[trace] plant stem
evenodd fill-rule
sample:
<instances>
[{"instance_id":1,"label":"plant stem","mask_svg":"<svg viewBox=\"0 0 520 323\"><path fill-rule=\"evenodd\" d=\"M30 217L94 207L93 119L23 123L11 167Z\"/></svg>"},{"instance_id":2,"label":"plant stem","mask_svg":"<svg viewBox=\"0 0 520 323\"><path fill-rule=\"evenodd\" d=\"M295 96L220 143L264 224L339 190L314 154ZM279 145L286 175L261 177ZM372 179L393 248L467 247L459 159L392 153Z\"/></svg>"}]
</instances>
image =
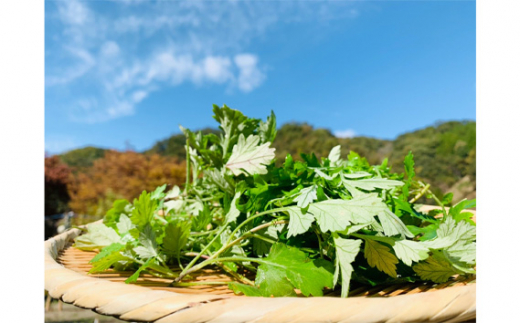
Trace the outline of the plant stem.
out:
<instances>
[{"instance_id":1,"label":"plant stem","mask_svg":"<svg viewBox=\"0 0 520 323\"><path fill-rule=\"evenodd\" d=\"M234 236L239 230L241 228L253 220L264 215L288 210L290 208L286 207L280 207L282 208L278 208L265 211L258 213L255 215L247 219L235 228L235 230L231 233L230 237L227 242L228 245Z\"/></svg>"},{"instance_id":2,"label":"plant stem","mask_svg":"<svg viewBox=\"0 0 520 323\"><path fill-rule=\"evenodd\" d=\"M205 282L181 282L173 283L169 286L176 287L185 287L190 286L209 285L226 285L230 282L217 282L207 281Z\"/></svg>"},{"instance_id":3,"label":"plant stem","mask_svg":"<svg viewBox=\"0 0 520 323\"><path fill-rule=\"evenodd\" d=\"M194 261L195 259L199 259L201 255L207 250L207 247L195 258L190 263L181 273L175 280L175 282L179 282L183 277L208 265L216 261L220 262L228 258L217 258L222 252L236 244L245 238L249 236L255 232L267 227L278 224L288 223L287 219L280 221L276 221L260 225L252 229L240 237L232 241L227 243L221 248L207 259L198 265L193 267ZM234 261L240 261L238 257L233 257ZM265 214L260 213L254 216L257 217ZM244 261L254 261L249 258ZM208 246L212 244L215 241L212 241ZM246 220L241 224L244 224L247 220ZM220 236L220 233L216 235L216 236ZM248 219L249 220L253 218L252 217Z\"/></svg>"},{"instance_id":4,"label":"plant stem","mask_svg":"<svg viewBox=\"0 0 520 323\"><path fill-rule=\"evenodd\" d=\"M252 233L251 232L251 237L261 240L265 241L272 244L276 243L276 241L265 237L258 234Z\"/></svg>"},{"instance_id":5,"label":"plant stem","mask_svg":"<svg viewBox=\"0 0 520 323\"><path fill-rule=\"evenodd\" d=\"M190 153L189 138L187 135L186 140L186 177L185 192L188 192L189 188L190 166Z\"/></svg>"},{"instance_id":6,"label":"plant stem","mask_svg":"<svg viewBox=\"0 0 520 323\"><path fill-rule=\"evenodd\" d=\"M168 221L164 219L164 218L156 214L154 214L154 218L161 221L163 224L167 224L168 222Z\"/></svg>"},{"instance_id":7,"label":"plant stem","mask_svg":"<svg viewBox=\"0 0 520 323\"><path fill-rule=\"evenodd\" d=\"M224 231L227 227L226 225L223 225L212 240L211 240L196 257L187 265L181 273L179 277L181 277L184 277L187 273L188 271L196 262L209 248L217 239ZM178 281L180 281L180 278L178 278L177 282Z\"/></svg>"},{"instance_id":8,"label":"plant stem","mask_svg":"<svg viewBox=\"0 0 520 323\"><path fill-rule=\"evenodd\" d=\"M418 194L409 201L409 203L414 203L420 198L429 190L430 186L430 184L427 184Z\"/></svg>"},{"instance_id":9,"label":"plant stem","mask_svg":"<svg viewBox=\"0 0 520 323\"><path fill-rule=\"evenodd\" d=\"M322 242L319 231L315 228L317 227L313 227L314 230L316 234L318 239L319 247L320 256L323 260L324 257L322 247Z\"/></svg>"}]
</instances>

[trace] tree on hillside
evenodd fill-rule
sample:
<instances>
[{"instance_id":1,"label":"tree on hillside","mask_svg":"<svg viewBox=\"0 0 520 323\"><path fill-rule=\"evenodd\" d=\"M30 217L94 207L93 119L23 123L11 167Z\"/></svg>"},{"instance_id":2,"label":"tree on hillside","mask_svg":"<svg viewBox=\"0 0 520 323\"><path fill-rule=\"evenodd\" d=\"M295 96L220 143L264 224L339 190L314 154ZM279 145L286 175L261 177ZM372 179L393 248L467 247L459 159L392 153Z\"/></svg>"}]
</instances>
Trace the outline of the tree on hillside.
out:
<instances>
[{"instance_id":1,"label":"tree on hillside","mask_svg":"<svg viewBox=\"0 0 520 323\"><path fill-rule=\"evenodd\" d=\"M45 200L45 215L53 215L65 212L68 208L68 203L70 199L68 188L71 183L72 177L70 168L62 162L58 156L45 157L45 184L44 188Z\"/></svg>"},{"instance_id":2,"label":"tree on hillside","mask_svg":"<svg viewBox=\"0 0 520 323\"><path fill-rule=\"evenodd\" d=\"M315 129L310 125L306 123L286 123L277 132L273 145L276 149L276 153L277 159L283 162L287 154L291 154L294 158L299 159L300 153L314 153L318 158L327 156L331 149L338 144L338 139L327 129Z\"/></svg>"},{"instance_id":3,"label":"tree on hillside","mask_svg":"<svg viewBox=\"0 0 520 323\"><path fill-rule=\"evenodd\" d=\"M185 162L179 163L177 159L158 155L146 155L133 152L127 152L107 151L104 157L95 161L92 167L86 172L78 174L70 191L71 197L70 206L76 213L102 216L111 207L114 200L123 198L132 199L136 197L144 190L150 191L163 184L176 185L182 185L185 180Z\"/></svg>"},{"instance_id":4,"label":"tree on hillside","mask_svg":"<svg viewBox=\"0 0 520 323\"><path fill-rule=\"evenodd\" d=\"M416 172L418 177L422 178L437 188L439 192L449 190L461 180L466 177L473 186L472 191L476 190L474 186L476 178L476 122L447 122L445 123L439 123L430 127L401 135L394 141L394 145L390 159L396 171L404 171L402 161L408 152L412 151L415 157Z\"/></svg>"},{"instance_id":5,"label":"tree on hillside","mask_svg":"<svg viewBox=\"0 0 520 323\"><path fill-rule=\"evenodd\" d=\"M74 171L81 171L87 168L92 166L95 160L102 158L107 150L105 149L94 147L86 147L72 150L60 155L61 160L66 164Z\"/></svg>"}]
</instances>

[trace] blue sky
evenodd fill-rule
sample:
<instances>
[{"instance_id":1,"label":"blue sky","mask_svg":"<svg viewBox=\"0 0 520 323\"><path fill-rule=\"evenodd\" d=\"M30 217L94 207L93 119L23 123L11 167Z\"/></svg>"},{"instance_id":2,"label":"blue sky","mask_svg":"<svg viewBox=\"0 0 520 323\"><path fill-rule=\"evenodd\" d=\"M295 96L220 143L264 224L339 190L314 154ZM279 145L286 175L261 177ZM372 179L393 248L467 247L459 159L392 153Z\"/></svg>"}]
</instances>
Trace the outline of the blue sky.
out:
<instances>
[{"instance_id":1,"label":"blue sky","mask_svg":"<svg viewBox=\"0 0 520 323\"><path fill-rule=\"evenodd\" d=\"M274 109L279 125L292 121L303 122L329 129L340 136L367 136L392 139L402 133L427 126L441 120L476 120L476 58L475 1L138 1L134 0L102 1L45 1L45 151L56 153L89 145L119 149L130 146L139 151L149 148L156 142L178 132L179 123L192 130L215 125L211 111L212 104L226 104L252 117L264 118Z\"/></svg>"}]
</instances>

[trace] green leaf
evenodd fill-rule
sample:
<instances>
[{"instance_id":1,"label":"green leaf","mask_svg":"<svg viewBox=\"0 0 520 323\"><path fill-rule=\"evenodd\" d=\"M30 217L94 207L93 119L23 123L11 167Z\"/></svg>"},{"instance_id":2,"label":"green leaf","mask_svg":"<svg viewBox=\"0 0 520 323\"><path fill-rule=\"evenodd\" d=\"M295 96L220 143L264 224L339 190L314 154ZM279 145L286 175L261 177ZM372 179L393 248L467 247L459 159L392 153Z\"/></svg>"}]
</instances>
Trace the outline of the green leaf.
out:
<instances>
[{"instance_id":1,"label":"green leaf","mask_svg":"<svg viewBox=\"0 0 520 323\"><path fill-rule=\"evenodd\" d=\"M174 258L179 257L182 249L186 244L190 235L191 223L188 221L174 221L167 224L165 230L165 234L162 245L164 253L170 257Z\"/></svg>"},{"instance_id":2,"label":"green leaf","mask_svg":"<svg viewBox=\"0 0 520 323\"><path fill-rule=\"evenodd\" d=\"M120 235L122 236L129 232L131 229L135 227L132 223L130 219L125 214L121 214L119 220L119 221L117 224L117 228Z\"/></svg>"},{"instance_id":3,"label":"green leaf","mask_svg":"<svg viewBox=\"0 0 520 323\"><path fill-rule=\"evenodd\" d=\"M434 257L430 257L425 261L421 262L417 264L412 267L414 271L418 274L421 279L426 280L430 280L436 283L442 283L448 281L451 276L457 274L457 273L452 267L449 262Z\"/></svg>"},{"instance_id":4,"label":"green leaf","mask_svg":"<svg viewBox=\"0 0 520 323\"><path fill-rule=\"evenodd\" d=\"M147 225L141 233L140 231L139 240L141 245L133 249L141 259L146 259L158 256L156 237L151 225Z\"/></svg>"},{"instance_id":5,"label":"green leaf","mask_svg":"<svg viewBox=\"0 0 520 323\"><path fill-rule=\"evenodd\" d=\"M330 164L333 166L339 166L341 163L340 157L341 153L341 145L336 145L338 146L333 147L330 152L328 156L329 161L330 159Z\"/></svg>"},{"instance_id":6,"label":"green leaf","mask_svg":"<svg viewBox=\"0 0 520 323\"><path fill-rule=\"evenodd\" d=\"M160 199L164 198L166 194L164 192L167 186L167 184L164 184L164 185L157 187L151 194L151 199Z\"/></svg>"},{"instance_id":7,"label":"green leaf","mask_svg":"<svg viewBox=\"0 0 520 323\"><path fill-rule=\"evenodd\" d=\"M279 233L282 231L285 226L284 224L280 224L276 225L272 225L267 228L257 232L256 235L267 238L266 240L261 239L256 237L253 238L253 249L256 255L264 256L268 254L273 243L266 241L268 239L276 241L279 237Z\"/></svg>"},{"instance_id":8,"label":"green leaf","mask_svg":"<svg viewBox=\"0 0 520 323\"><path fill-rule=\"evenodd\" d=\"M391 188L402 186L403 182L395 180L391 180L384 178L372 178L366 179L352 180L345 178L343 180L344 184L346 182L350 186L367 191L373 191L376 189L393 189Z\"/></svg>"},{"instance_id":9,"label":"green leaf","mask_svg":"<svg viewBox=\"0 0 520 323\"><path fill-rule=\"evenodd\" d=\"M355 259L360 250L362 240L345 239L337 237L333 239L336 249L336 269L334 275L334 285L336 284L339 274L341 271L342 284L341 297L345 298L348 296L350 281L352 274L353 270L352 263Z\"/></svg>"},{"instance_id":10,"label":"green leaf","mask_svg":"<svg viewBox=\"0 0 520 323\"><path fill-rule=\"evenodd\" d=\"M276 136L277 131L276 128L276 117L273 111L271 111L271 115L267 117L267 121L266 122L260 121L260 123L258 129L258 133L261 139L261 143L272 142L273 142Z\"/></svg>"},{"instance_id":11,"label":"green leaf","mask_svg":"<svg viewBox=\"0 0 520 323\"><path fill-rule=\"evenodd\" d=\"M149 223L153 219L154 213L158 205L158 200L151 200L151 194L143 191L139 198L134 200L134 208L132 211L131 218L132 222L138 227L143 227Z\"/></svg>"},{"instance_id":12,"label":"green leaf","mask_svg":"<svg viewBox=\"0 0 520 323\"><path fill-rule=\"evenodd\" d=\"M476 261L476 243L472 242L458 241L453 245L448 248L445 252L447 253L450 258L454 258L459 261L464 262L471 265L474 265Z\"/></svg>"},{"instance_id":13,"label":"green leaf","mask_svg":"<svg viewBox=\"0 0 520 323\"><path fill-rule=\"evenodd\" d=\"M412 237L413 236L399 218L392 213L381 199L375 194L363 194L358 197L355 197L351 200L333 199L310 204L308 212L314 215L320 227L323 232L332 231L330 232L343 231L351 224L363 224L375 222L374 217L376 215L380 218L381 224L386 235L390 236L399 234Z\"/></svg>"},{"instance_id":14,"label":"green leaf","mask_svg":"<svg viewBox=\"0 0 520 323\"><path fill-rule=\"evenodd\" d=\"M260 288L235 282L231 282L227 284L230 289L231 289L237 294L241 293L247 296L254 297L268 297L271 295L264 295L261 290Z\"/></svg>"},{"instance_id":15,"label":"green leaf","mask_svg":"<svg viewBox=\"0 0 520 323\"><path fill-rule=\"evenodd\" d=\"M413 262L418 262L427 259L429 255L428 252L429 252L428 248L418 242L413 241L409 240L397 240L393 246L396 256L403 261L406 265L411 266Z\"/></svg>"},{"instance_id":16,"label":"green leaf","mask_svg":"<svg viewBox=\"0 0 520 323\"><path fill-rule=\"evenodd\" d=\"M150 263L154 260L154 258L150 258L141 266L139 267L137 271L125 280L125 283L135 283L137 280L141 272L149 267Z\"/></svg>"},{"instance_id":17,"label":"green leaf","mask_svg":"<svg viewBox=\"0 0 520 323\"><path fill-rule=\"evenodd\" d=\"M306 296L322 296L324 287L332 288L333 278L332 269L332 264L325 260L319 259L313 261L309 259L305 253L296 248L279 243L273 245L268 256L262 260L261 264L258 268L255 284L259 287L263 296L286 296L295 295L294 288L298 289Z\"/></svg>"},{"instance_id":18,"label":"green leaf","mask_svg":"<svg viewBox=\"0 0 520 323\"><path fill-rule=\"evenodd\" d=\"M119 220L120 215L125 212L126 208L130 203L126 200L123 199L114 201L113 206L106 214L103 219L103 223L108 227L110 227L114 229L116 229L116 224Z\"/></svg>"},{"instance_id":19,"label":"green leaf","mask_svg":"<svg viewBox=\"0 0 520 323\"><path fill-rule=\"evenodd\" d=\"M449 211L449 215L454 216L458 215L462 210L470 208L475 208L476 206L476 200L474 199L470 200L463 200L458 203L452 207L451 207Z\"/></svg>"},{"instance_id":20,"label":"green leaf","mask_svg":"<svg viewBox=\"0 0 520 323\"><path fill-rule=\"evenodd\" d=\"M87 224L87 233L79 236L75 240L74 247L83 250L90 250L101 249L112 244L113 243L117 243L121 241L121 239L114 229L108 227L101 223Z\"/></svg>"},{"instance_id":21,"label":"green leaf","mask_svg":"<svg viewBox=\"0 0 520 323\"><path fill-rule=\"evenodd\" d=\"M89 261L89 263L93 263L98 261L114 252L117 252L125 248L125 245L120 243L113 243L110 245L105 247Z\"/></svg>"},{"instance_id":22,"label":"green leaf","mask_svg":"<svg viewBox=\"0 0 520 323\"><path fill-rule=\"evenodd\" d=\"M236 176L242 174L250 175L259 174L266 174L267 170L266 165L270 164L275 156L274 152L276 148L269 148L270 142L265 143L259 146L260 137L253 135L251 135L246 139L243 134L240 134L238 142L233 148L232 154L225 166Z\"/></svg>"},{"instance_id":23,"label":"green leaf","mask_svg":"<svg viewBox=\"0 0 520 323\"><path fill-rule=\"evenodd\" d=\"M404 160L404 164L405 172L409 180L413 179L415 177L414 162L414 157L411 151L409 151L409 152L407 155Z\"/></svg>"},{"instance_id":24,"label":"green leaf","mask_svg":"<svg viewBox=\"0 0 520 323\"><path fill-rule=\"evenodd\" d=\"M123 255L120 251L116 251L92 263L92 267L89 271L89 273L93 273L102 272L110 268L111 266L120 261L124 261L133 260Z\"/></svg>"},{"instance_id":25,"label":"green leaf","mask_svg":"<svg viewBox=\"0 0 520 323\"><path fill-rule=\"evenodd\" d=\"M400 235L412 238L414 236L408 229L400 219L387 208L378 213L378 217L380 221L384 231L385 235L389 236Z\"/></svg>"},{"instance_id":26,"label":"green leaf","mask_svg":"<svg viewBox=\"0 0 520 323\"><path fill-rule=\"evenodd\" d=\"M391 253L389 248L373 240L369 239L365 239L365 244L364 255L368 262L371 267L377 267L377 269L387 274L392 277L397 278L396 268L396 264L399 262L395 255Z\"/></svg>"},{"instance_id":27,"label":"green leaf","mask_svg":"<svg viewBox=\"0 0 520 323\"><path fill-rule=\"evenodd\" d=\"M314 223L314 218L312 214L308 213L303 213L299 207L295 206L296 207L291 207L286 209L289 214L290 219L288 227L288 238L307 232L311 225L313 221Z\"/></svg>"},{"instance_id":28,"label":"green leaf","mask_svg":"<svg viewBox=\"0 0 520 323\"><path fill-rule=\"evenodd\" d=\"M316 185L314 185L304 188L300 191L298 196L293 201L297 202L297 206L301 208L305 208L311 203L317 199L317 189Z\"/></svg>"},{"instance_id":29,"label":"green leaf","mask_svg":"<svg viewBox=\"0 0 520 323\"><path fill-rule=\"evenodd\" d=\"M225 217L225 221L226 223L230 223L235 222L239 215L240 215L240 211L237 209L236 204L239 199L240 199L241 193L239 192L237 192L234 197L230 204L230 208L228 212Z\"/></svg>"}]
</instances>

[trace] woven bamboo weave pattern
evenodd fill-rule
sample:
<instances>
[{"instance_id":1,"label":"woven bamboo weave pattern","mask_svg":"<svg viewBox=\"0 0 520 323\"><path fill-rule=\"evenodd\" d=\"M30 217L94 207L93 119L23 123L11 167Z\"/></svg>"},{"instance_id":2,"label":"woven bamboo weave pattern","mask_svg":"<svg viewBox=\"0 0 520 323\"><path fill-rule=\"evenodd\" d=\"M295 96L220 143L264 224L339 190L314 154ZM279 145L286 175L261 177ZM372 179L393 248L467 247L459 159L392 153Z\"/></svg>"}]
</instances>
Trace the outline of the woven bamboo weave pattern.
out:
<instances>
[{"instance_id":1,"label":"woven bamboo weave pattern","mask_svg":"<svg viewBox=\"0 0 520 323\"><path fill-rule=\"evenodd\" d=\"M132 273L110 271L93 275L86 274L90 268L88 262L95 253L82 251L70 247L74 238L80 234L80 230L74 229L45 241L45 288L53 298L57 298L80 307L91 309L101 314L116 316L123 320L153 322L462 322L476 317L476 278L463 279L456 277L444 284L407 284L369 288L362 287L351 290L347 299L341 299L331 292L324 297L314 298L295 297L277 298L257 298L234 295L225 285L219 286L202 285L183 288L169 287L171 280L162 279L147 275L142 275L136 284L124 284L124 280ZM219 281L231 281L230 277L216 268L212 268L193 275L192 280L202 282L206 280Z\"/></svg>"}]
</instances>

